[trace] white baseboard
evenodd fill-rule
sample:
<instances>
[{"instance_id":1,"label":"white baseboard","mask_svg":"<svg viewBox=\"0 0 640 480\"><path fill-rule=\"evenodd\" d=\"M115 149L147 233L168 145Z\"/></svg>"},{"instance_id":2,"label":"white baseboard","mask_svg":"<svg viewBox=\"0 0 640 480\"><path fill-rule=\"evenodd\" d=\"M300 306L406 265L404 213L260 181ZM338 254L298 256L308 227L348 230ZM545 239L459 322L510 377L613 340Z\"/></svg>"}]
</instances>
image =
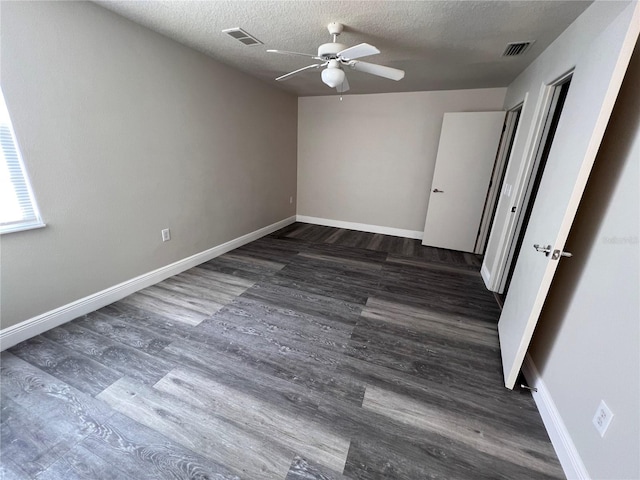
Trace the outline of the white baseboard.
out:
<instances>
[{"instance_id":1,"label":"white baseboard","mask_svg":"<svg viewBox=\"0 0 640 480\"><path fill-rule=\"evenodd\" d=\"M121 299L133 293L223 254L291 224L296 221L295 215L267 226L217 246L103 290L32 318L28 319L8 328L0 330L0 352L14 345L85 314L89 313Z\"/></svg>"},{"instance_id":2,"label":"white baseboard","mask_svg":"<svg viewBox=\"0 0 640 480\"><path fill-rule=\"evenodd\" d=\"M565 474L568 480L588 480L590 477L553 400L531 357L527 353L522 371L530 387L535 387L537 391L531 392L537 407Z\"/></svg>"},{"instance_id":3,"label":"white baseboard","mask_svg":"<svg viewBox=\"0 0 640 480\"><path fill-rule=\"evenodd\" d=\"M489 289L491 285L491 274L488 268L484 262L483 263L481 269L481 275L485 284L485 286Z\"/></svg>"},{"instance_id":4,"label":"white baseboard","mask_svg":"<svg viewBox=\"0 0 640 480\"><path fill-rule=\"evenodd\" d=\"M296 215L296 221L306 223L347 229L372 233L378 233L393 236L416 239L423 239L423 231L414 231L396 228L350 222L300 215Z\"/></svg>"}]
</instances>

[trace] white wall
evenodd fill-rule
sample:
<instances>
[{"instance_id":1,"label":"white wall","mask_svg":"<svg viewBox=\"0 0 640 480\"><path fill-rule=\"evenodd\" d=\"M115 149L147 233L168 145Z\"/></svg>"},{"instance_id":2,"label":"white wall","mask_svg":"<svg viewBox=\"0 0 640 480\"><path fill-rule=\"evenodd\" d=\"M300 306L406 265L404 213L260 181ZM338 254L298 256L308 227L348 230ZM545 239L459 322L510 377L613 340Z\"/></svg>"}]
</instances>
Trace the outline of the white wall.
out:
<instances>
[{"instance_id":1,"label":"white wall","mask_svg":"<svg viewBox=\"0 0 640 480\"><path fill-rule=\"evenodd\" d=\"M1 50L2 86L46 228L1 236L1 308L3 329L12 325L235 238L295 214L288 197L296 194L296 151L297 99L89 2L2 2L2 41ZM160 230L171 227L172 241L162 244Z\"/></svg>"},{"instance_id":2,"label":"white wall","mask_svg":"<svg viewBox=\"0 0 640 480\"><path fill-rule=\"evenodd\" d=\"M444 112L481 111L502 110L505 88L489 89L361 95L345 95L342 102L337 95L322 97L305 97L298 100L298 215L423 232L430 189Z\"/></svg>"},{"instance_id":3,"label":"white wall","mask_svg":"<svg viewBox=\"0 0 640 480\"><path fill-rule=\"evenodd\" d=\"M530 353L591 478L598 479L636 479L640 478L640 231L640 97L637 92L640 81L640 50L637 46L568 240L566 250L575 254L571 260L561 262L532 343ZM614 419L604 438L600 437L590 422L602 398L614 413Z\"/></svg>"}]
</instances>

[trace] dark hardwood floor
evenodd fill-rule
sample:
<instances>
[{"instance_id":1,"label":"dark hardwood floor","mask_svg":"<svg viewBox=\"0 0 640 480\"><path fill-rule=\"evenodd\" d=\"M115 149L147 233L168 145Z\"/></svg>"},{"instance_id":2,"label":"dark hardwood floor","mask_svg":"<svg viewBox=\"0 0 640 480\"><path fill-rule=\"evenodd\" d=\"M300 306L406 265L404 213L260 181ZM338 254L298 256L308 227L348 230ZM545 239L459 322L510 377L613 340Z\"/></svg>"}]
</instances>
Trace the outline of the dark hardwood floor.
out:
<instances>
[{"instance_id":1,"label":"dark hardwood floor","mask_svg":"<svg viewBox=\"0 0 640 480\"><path fill-rule=\"evenodd\" d=\"M420 241L311 225L295 224L11 348L1 356L1 442L0 477L7 479L332 479L536 479L564 477L530 394L504 389L497 335L499 310L493 295L483 287L477 256L420 246Z\"/></svg>"}]
</instances>

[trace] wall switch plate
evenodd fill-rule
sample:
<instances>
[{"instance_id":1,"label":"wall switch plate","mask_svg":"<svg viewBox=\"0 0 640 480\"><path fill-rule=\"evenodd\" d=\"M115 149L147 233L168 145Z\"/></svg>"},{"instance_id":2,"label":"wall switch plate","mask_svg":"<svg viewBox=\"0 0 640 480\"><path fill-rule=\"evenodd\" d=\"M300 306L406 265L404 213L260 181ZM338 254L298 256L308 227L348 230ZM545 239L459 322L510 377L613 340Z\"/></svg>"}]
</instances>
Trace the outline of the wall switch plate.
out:
<instances>
[{"instance_id":1,"label":"wall switch plate","mask_svg":"<svg viewBox=\"0 0 640 480\"><path fill-rule=\"evenodd\" d=\"M168 229L164 229L161 231L162 237L162 241L165 242L169 241L171 238L170 229L166 228Z\"/></svg>"},{"instance_id":2,"label":"wall switch plate","mask_svg":"<svg viewBox=\"0 0 640 480\"><path fill-rule=\"evenodd\" d=\"M293 196L290 196L289 201L290 204L294 203L293 202Z\"/></svg>"},{"instance_id":3,"label":"wall switch plate","mask_svg":"<svg viewBox=\"0 0 640 480\"><path fill-rule=\"evenodd\" d=\"M595 415L593 419L593 423L599 433L601 437L604 437L606 431L609 426L614 415L604 401L603 399L599 405Z\"/></svg>"}]
</instances>

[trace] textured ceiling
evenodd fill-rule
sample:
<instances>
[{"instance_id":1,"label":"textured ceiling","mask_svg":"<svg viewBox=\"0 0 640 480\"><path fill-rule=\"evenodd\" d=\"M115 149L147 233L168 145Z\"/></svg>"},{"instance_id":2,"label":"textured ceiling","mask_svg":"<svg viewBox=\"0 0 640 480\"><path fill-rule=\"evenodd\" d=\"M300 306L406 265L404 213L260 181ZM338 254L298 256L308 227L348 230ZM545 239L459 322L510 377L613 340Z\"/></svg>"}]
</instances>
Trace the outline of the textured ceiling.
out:
<instances>
[{"instance_id":1,"label":"textured ceiling","mask_svg":"<svg viewBox=\"0 0 640 480\"><path fill-rule=\"evenodd\" d=\"M325 95L335 92L321 82L319 70L310 70L283 82L276 82L273 78L315 62L311 59L267 53L265 49L277 49L316 54L318 45L331 41L326 25L332 21L343 23L345 28L338 41L348 46L366 42L378 47L382 53L362 60L406 70L406 77L398 82L348 70L351 93L372 93L494 87L506 86L589 6L589 1L564 0L544 1L302 1L239 1L221 0L217 1L97 1L100 5L149 28L205 53L224 63L300 96ZM245 46L221 31L233 27L241 27L265 44L258 46ZM524 56L508 58L501 57L507 43L531 40L536 42Z\"/></svg>"}]
</instances>

